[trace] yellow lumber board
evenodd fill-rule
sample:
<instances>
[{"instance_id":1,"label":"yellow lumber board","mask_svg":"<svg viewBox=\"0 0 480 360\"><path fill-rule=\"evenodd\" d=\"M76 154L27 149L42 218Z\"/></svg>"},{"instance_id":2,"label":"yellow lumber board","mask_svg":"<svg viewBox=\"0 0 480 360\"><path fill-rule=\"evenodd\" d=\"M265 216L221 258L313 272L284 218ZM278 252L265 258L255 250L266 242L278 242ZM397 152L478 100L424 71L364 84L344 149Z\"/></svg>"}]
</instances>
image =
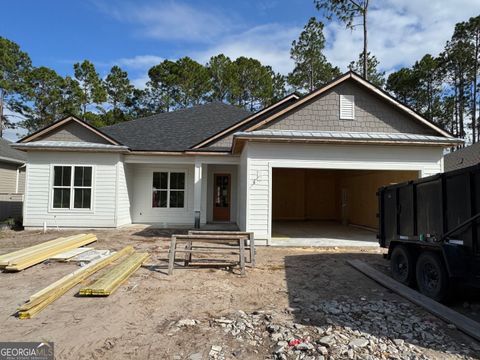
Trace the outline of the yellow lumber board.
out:
<instances>
[{"instance_id":1,"label":"yellow lumber board","mask_svg":"<svg viewBox=\"0 0 480 360\"><path fill-rule=\"evenodd\" d=\"M95 237L95 234L83 234L80 236L75 236L64 238L59 241L54 243L50 243L45 246L40 247L35 249L32 249L27 252L9 258L3 261L2 263L7 265L2 265L2 267L10 266L11 265L24 261L24 259L33 257L41 253L52 249L59 248L65 245L74 243L78 241L87 237Z\"/></svg>"},{"instance_id":2,"label":"yellow lumber board","mask_svg":"<svg viewBox=\"0 0 480 360\"><path fill-rule=\"evenodd\" d=\"M41 250L53 245L57 245L66 241L79 237L87 235L88 234L79 234L66 237L62 237L51 240L12 252L0 255L0 266L8 266L9 262L16 258L29 254L34 253L39 250Z\"/></svg>"},{"instance_id":3,"label":"yellow lumber board","mask_svg":"<svg viewBox=\"0 0 480 360\"><path fill-rule=\"evenodd\" d=\"M84 296L107 296L111 294L139 268L142 264L149 257L149 253L134 253L120 263L115 266L89 286L81 289L80 288L79 295Z\"/></svg>"},{"instance_id":4,"label":"yellow lumber board","mask_svg":"<svg viewBox=\"0 0 480 360\"><path fill-rule=\"evenodd\" d=\"M133 247L127 246L121 250L105 258L92 263L60 279L46 288L31 296L32 301L29 301L18 308L18 315L20 319L27 319L32 317L64 294L69 290L79 283L83 281L91 275L123 256L131 253L134 251Z\"/></svg>"},{"instance_id":5,"label":"yellow lumber board","mask_svg":"<svg viewBox=\"0 0 480 360\"><path fill-rule=\"evenodd\" d=\"M53 260L62 262L66 262L73 257L74 257L85 252L94 250L94 248L90 247L81 247L63 252L55 255L49 258L49 260Z\"/></svg>"},{"instance_id":6,"label":"yellow lumber board","mask_svg":"<svg viewBox=\"0 0 480 360\"><path fill-rule=\"evenodd\" d=\"M86 245L96 241L97 240L96 236L86 236L78 240L72 241L68 243L62 244L57 247L53 247L43 250L31 255L27 255L20 258L15 259L13 263L5 267L5 271L19 271L44 261L53 256L66 251Z\"/></svg>"}]
</instances>

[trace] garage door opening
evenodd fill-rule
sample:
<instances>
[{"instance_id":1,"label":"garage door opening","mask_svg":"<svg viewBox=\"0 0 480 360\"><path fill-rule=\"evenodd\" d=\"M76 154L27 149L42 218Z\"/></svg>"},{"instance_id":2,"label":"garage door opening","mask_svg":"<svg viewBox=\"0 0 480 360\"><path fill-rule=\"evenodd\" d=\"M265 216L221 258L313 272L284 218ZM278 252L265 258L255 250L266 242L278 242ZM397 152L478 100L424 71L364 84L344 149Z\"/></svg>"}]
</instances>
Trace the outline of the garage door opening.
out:
<instances>
[{"instance_id":1,"label":"garage door opening","mask_svg":"<svg viewBox=\"0 0 480 360\"><path fill-rule=\"evenodd\" d=\"M396 183L417 179L418 171L360 170L337 170L317 169L273 168L272 173L272 245L315 245L324 246L377 245L376 239L378 204L376 193L379 187Z\"/></svg>"}]
</instances>

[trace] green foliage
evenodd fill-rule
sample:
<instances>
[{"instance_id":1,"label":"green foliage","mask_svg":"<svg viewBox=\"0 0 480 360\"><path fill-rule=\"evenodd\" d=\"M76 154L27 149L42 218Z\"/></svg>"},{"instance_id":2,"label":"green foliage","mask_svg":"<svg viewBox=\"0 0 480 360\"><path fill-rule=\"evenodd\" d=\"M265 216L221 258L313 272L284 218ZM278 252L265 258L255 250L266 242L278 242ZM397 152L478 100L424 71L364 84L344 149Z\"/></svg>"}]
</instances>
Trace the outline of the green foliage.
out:
<instances>
[{"instance_id":1,"label":"green foliage","mask_svg":"<svg viewBox=\"0 0 480 360\"><path fill-rule=\"evenodd\" d=\"M346 27L352 30L358 25L362 25L363 29L363 54L361 68L362 69L361 73L363 77L369 80L368 52L367 29L367 15L369 4L369 0L314 0L314 4L318 10L323 12L327 19L331 20L335 18L344 23ZM355 24L354 21L358 21L358 18L362 18L362 22L359 24Z\"/></svg>"},{"instance_id":2,"label":"green foliage","mask_svg":"<svg viewBox=\"0 0 480 360\"><path fill-rule=\"evenodd\" d=\"M478 122L478 90L480 86L478 79L480 60L480 16L471 18L466 22L457 23L452 37L446 44L444 50L437 58L427 54L410 68L403 68L391 74L388 78L386 88L402 101L429 119L449 130L453 135L475 142L479 139ZM469 123L466 119L470 117Z\"/></svg>"},{"instance_id":3,"label":"green foliage","mask_svg":"<svg viewBox=\"0 0 480 360\"><path fill-rule=\"evenodd\" d=\"M111 68L110 72L107 76L104 83L104 87L107 95L107 102L113 106L113 109L117 111L126 108L128 100L132 95L134 87L130 82L127 72L122 70L120 67L115 65Z\"/></svg>"},{"instance_id":4,"label":"green foliage","mask_svg":"<svg viewBox=\"0 0 480 360\"><path fill-rule=\"evenodd\" d=\"M207 68L209 73L211 84L212 89L211 98L212 100L223 101L227 99L228 94L230 90L233 74L233 67L231 59L223 54L219 54L219 55L211 57L207 64Z\"/></svg>"},{"instance_id":5,"label":"green foliage","mask_svg":"<svg viewBox=\"0 0 480 360\"><path fill-rule=\"evenodd\" d=\"M147 91L146 95L148 98L147 103L151 112L163 112L172 110L178 102L179 97L178 88L176 85L177 81L178 67L176 62L170 60L166 60L161 63L152 67L148 72L150 80L147 84Z\"/></svg>"},{"instance_id":6,"label":"green foliage","mask_svg":"<svg viewBox=\"0 0 480 360\"><path fill-rule=\"evenodd\" d=\"M354 22L355 18L363 13L368 6L368 0L360 0L356 1L348 0L314 0L314 3L317 9L325 12L325 16L330 20L336 18L345 24L348 28L353 29L355 26Z\"/></svg>"},{"instance_id":7,"label":"green foliage","mask_svg":"<svg viewBox=\"0 0 480 360\"><path fill-rule=\"evenodd\" d=\"M367 72L367 77L368 81L381 88L385 86L386 79L385 78L385 72L378 70L379 62L377 58L369 52L367 56L368 60L367 63L368 67ZM364 56L363 52L359 54L359 58L356 62L352 61L349 65L349 69L356 72L361 74L363 72Z\"/></svg>"},{"instance_id":8,"label":"green foliage","mask_svg":"<svg viewBox=\"0 0 480 360\"><path fill-rule=\"evenodd\" d=\"M341 74L339 68L331 65L327 60L323 52L325 45L325 38L323 34L324 24L311 17L297 40L293 41L290 53L295 65L294 70L288 76L288 83L296 90L302 92L310 92Z\"/></svg>"},{"instance_id":9,"label":"green foliage","mask_svg":"<svg viewBox=\"0 0 480 360\"><path fill-rule=\"evenodd\" d=\"M441 59L435 58L428 53L421 60L416 62L411 68L404 68L391 74L388 79L386 89L391 92L400 100L414 109L428 119L438 123L442 123L446 122L442 118L444 114L442 108L442 99L443 89L442 84L444 79L441 64Z\"/></svg>"},{"instance_id":10,"label":"green foliage","mask_svg":"<svg viewBox=\"0 0 480 360\"><path fill-rule=\"evenodd\" d=\"M232 64L232 74L231 85L228 99L230 103L247 109L252 111L270 102L273 93L272 78L271 72L256 59L243 57L238 57Z\"/></svg>"},{"instance_id":11,"label":"green foliage","mask_svg":"<svg viewBox=\"0 0 480 360\"><path fill-rule=\"evenodd\" d=\"M28 76L28 80L30 87L28 92L24 97L29 104L28 108L24 111L25 120L22 121L22 125L29 132L33 132L51 123L59 118L63 115L63 93L62 88L64 84L64 79L53 70L46 67L39 67L33 69Z\"/></svg>"},{"instance_id":12,"label":"green foliage","mask_svg":"<svg viewBox=\"0 0 480 360\"><path fill-rule=\"evenodd\" d=\"M5 110L9 110L13 112L22 112L25 106L19 101L19 97L25 94L28 89L28 85L26 78L31 68L31 60L27 53L23 52L17 44L5 38L0 37L0 137L2 137L3 129L9 127L13 127L14 125L10 117L5 114Z\"/></svg>"},{"instance_id":13,"label":"green foliage","mask_svg":"<svg viewBox=\"0 0 480 360\"><path fill-rule=\"evenodd\" d=\"M87 60L85 60L81 63L74 63L74 76L79 82L81 86L82 92L82 114L85 114L89 105L99 105L107 100L107 95L105 90L101 79L95 68L94 64Z\"/></svg>"},{"instance_id":14,"label":"green foliage","mask_svg":"<svg viewBox=\"0 0 480 360\"><path fill-rule=\"evenodd\" d=\"M183 108L194 105L198 105L206 99L211 89L211 83L208 69L202 65L188 57L184 57L177 60L176 75L176 80L178 91L178 107Z\"/></svg>"}]
</instances>

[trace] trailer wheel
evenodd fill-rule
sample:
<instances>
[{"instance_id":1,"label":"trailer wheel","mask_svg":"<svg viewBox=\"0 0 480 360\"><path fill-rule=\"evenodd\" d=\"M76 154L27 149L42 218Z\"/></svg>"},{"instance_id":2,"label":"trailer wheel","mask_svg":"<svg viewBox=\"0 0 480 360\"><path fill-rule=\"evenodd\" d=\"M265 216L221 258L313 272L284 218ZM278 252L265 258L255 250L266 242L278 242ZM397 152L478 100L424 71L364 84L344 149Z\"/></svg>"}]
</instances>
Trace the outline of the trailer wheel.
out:
<instances>
[{"instance_id":1,"label":"trailer wheel","mask_svg":"<svg viewBox=\"0 0 480 360\"><path fill-rule=\"evenodd\" d=\"M449 287L449 278L442 259L437 253L427 251L421 253L417 261L416 270L416 277L419 290L425 295L437 301L441 302L447 300Z\"/></svg>"},{"instance_id":2,"label":"trailer wheel","mask_svg":"<svg viewBox=\"0 0 480 360\"><path fill-rule=\"evenodd\" d=\"M406 247L402 245L396 245L393 250L390 259L391 263L391 267L392 277L396 280L410 287L413 284L415 276L415 259L413 255L410 250Z\"/></svg>"}]
</instances>

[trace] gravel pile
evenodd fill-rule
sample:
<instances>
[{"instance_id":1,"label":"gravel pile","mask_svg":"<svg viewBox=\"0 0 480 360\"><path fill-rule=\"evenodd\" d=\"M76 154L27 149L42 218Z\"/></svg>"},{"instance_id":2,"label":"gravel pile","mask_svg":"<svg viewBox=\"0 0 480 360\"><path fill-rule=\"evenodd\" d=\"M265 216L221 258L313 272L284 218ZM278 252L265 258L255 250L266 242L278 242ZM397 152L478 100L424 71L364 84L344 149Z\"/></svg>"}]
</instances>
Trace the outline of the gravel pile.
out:
<instances>
[{"instance_id":1,"label":"gravel pile","mask_svg":"<svg viewBox=\"0 0 480 360\"><path fill-rule=\"evenodd\" d=\"M368 301L363 298L356 301L341 299L324 302L304 308L288 308L283 311L258 311L251 313L238 311L228 317L214 318L208 326L221 328L225 334L233 336L235 340L256 353L255 349L268 348L272 359L426 359L437 358L431 355L432 351L450 358L475 359L480 352L480 348L473 349L464 344L453 341L448 335L447 331L454 331L454 327L445 324L432 317L422 318L417 316L413 307L407 303L387 301ZM219 359L240 357L241 353L215 346L209 351L209 359Z\"/></svg>"}]
</instances>

